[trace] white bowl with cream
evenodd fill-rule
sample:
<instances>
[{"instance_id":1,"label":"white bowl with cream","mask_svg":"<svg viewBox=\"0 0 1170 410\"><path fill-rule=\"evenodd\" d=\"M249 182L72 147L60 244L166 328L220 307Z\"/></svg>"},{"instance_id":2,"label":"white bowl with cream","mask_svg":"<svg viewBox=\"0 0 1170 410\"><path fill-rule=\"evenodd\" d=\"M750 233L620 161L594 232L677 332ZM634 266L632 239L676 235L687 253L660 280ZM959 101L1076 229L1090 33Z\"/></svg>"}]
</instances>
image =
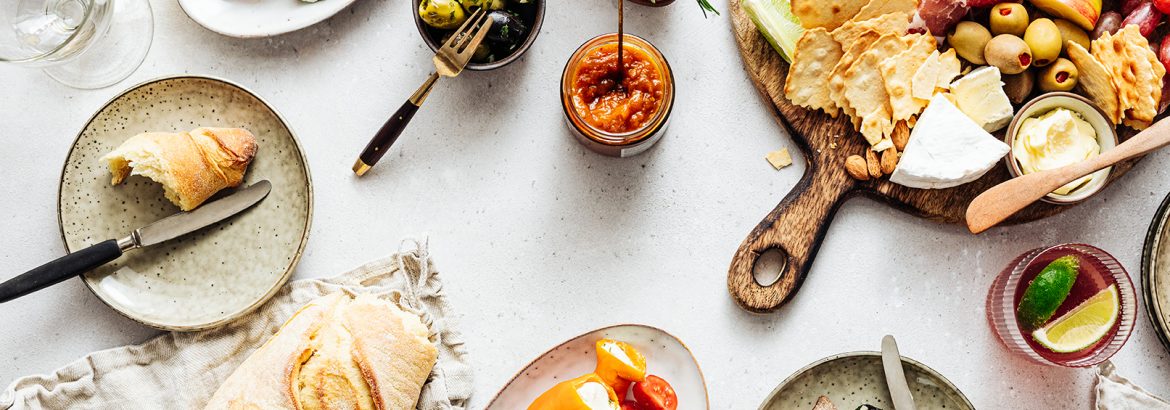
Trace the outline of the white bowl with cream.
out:
<instances>
[{"instance_id":1,"label":"white bowl with cream","mask_svg":"<svg viewBox=\"0 0 1170 410\"><path fill-rule=\"evenodd\" d=\"M1005 135L1005 141L1011 148L1005 160L1013 177L1072 164L1087 159L1114 148L1118 143L1115 127L1095 105L1081 96L1065 92L1052 92L1037 97L1024 105L1013 118ZM1107 167L1068 185L1040 199L1045 202L1056 204L1073 204L1084 200L1096 193L1106 184L1112 167Z\"/></svg>"}]
</instances>

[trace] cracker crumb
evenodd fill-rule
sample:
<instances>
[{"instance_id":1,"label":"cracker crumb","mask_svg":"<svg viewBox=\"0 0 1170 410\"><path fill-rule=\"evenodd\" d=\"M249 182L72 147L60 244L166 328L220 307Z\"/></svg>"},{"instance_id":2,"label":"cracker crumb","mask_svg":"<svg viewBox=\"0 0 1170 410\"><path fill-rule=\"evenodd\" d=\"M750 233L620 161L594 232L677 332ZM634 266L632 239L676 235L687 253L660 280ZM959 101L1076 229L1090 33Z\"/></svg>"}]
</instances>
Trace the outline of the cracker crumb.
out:
<instances>
[{"instance_id":1,"label":"cracker crumb","mask_svg":"<svg viewBox=\"0 0 1170 410\"><path fill-rule=\"evenodd\" d=\"M766 160L777 170L784 168L792 164L792 159L787 148L780 149L782 150L770 152L765 156Z\"/></svg>"}]
</instances>

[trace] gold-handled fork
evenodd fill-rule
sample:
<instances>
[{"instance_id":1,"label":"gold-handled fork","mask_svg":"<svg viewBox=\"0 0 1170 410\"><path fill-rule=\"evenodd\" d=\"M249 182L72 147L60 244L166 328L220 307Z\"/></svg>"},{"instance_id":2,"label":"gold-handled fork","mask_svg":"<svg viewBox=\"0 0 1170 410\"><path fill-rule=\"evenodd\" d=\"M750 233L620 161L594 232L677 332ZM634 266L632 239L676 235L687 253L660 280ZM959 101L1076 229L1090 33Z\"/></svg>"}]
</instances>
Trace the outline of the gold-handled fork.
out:
<instances>
[{"instance_id":1,"label":"gold-handled fork","mask_svg":"<svg viewBox=\"0 0 1170 410\"><path fill-rule=\"evenodd\" d=\"M362 152L352 168L359 177L363 175L380 160L391 147L427 97L440 77L457 77L465 67L491 27L492 21L485 10L481 9L474 13L467 20L436 53L433 59L435 70L413 95L384 124Z\"/></svg>"}]
</instances>

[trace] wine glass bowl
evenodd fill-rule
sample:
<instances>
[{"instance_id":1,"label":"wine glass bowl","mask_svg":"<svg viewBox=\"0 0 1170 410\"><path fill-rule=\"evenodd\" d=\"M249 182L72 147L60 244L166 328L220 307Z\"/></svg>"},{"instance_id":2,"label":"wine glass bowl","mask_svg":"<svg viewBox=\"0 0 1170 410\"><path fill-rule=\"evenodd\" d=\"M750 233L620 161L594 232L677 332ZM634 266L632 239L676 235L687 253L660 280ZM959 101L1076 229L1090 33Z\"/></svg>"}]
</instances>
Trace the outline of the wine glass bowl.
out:
<instances>
[{"instance_id":1,"label":"wine glass bowl","mask_svg":"<svg viewBox=\"0 0 1170 410\"><path fill-rule=\"evenodd\" d=\"M140 65L149 49L153 34L153 17L148 0L0 0L0 62L42 69L52 78L71 87L87 89L100 88L114 84L128 77Z\"/></svg>"}]
</instances>

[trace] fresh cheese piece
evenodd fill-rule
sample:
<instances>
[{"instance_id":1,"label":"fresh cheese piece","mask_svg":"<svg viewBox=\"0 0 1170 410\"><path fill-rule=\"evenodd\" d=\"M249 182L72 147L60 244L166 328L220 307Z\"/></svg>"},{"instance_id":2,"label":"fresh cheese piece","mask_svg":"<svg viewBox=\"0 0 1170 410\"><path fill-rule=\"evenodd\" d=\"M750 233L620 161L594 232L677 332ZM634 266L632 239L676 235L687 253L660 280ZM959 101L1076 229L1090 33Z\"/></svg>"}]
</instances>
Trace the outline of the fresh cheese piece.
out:
<instances>
[{"instance_id":1,"label":"fresh cheese piece","mask_svg":"<svg viewBox=\"0 0 1170 410\"><path fill-rule=\"evenodd\" d=\"M610 400L609 394L605 386L600 383L594 382L586 382L579 386L576 390L581 402L590 410L606 410L617 409Z\"/></svg>"},{"instance_id":2,"label":"fresh cheese piece","mask_svg":"<svg viewBox=\"0 0 1170 410\"><path fill-rule=\"evenodd\" d=\"M894 183L913 188L928 189L939 189L957 186L976 180L997 164L1010 149L1008 145L994 137L956 107L943 93L934 97L917 122L898 164L890 179Z\"/></svg>"},{"instance_id":3,"label":"fresh cheese piece","mask_svg":"<svg viewBox=\"0 0 1170 410\"><path fill-rule=\"evenodd\" d=\"M986 66L972 71L958 80L952 83L950 89L955 103L959 109L988 132L998 131L1009 124L1013 116L1013 109L1007 95L1004 91L999 69L993 66Z\"/></svg>"}]
</instances>

